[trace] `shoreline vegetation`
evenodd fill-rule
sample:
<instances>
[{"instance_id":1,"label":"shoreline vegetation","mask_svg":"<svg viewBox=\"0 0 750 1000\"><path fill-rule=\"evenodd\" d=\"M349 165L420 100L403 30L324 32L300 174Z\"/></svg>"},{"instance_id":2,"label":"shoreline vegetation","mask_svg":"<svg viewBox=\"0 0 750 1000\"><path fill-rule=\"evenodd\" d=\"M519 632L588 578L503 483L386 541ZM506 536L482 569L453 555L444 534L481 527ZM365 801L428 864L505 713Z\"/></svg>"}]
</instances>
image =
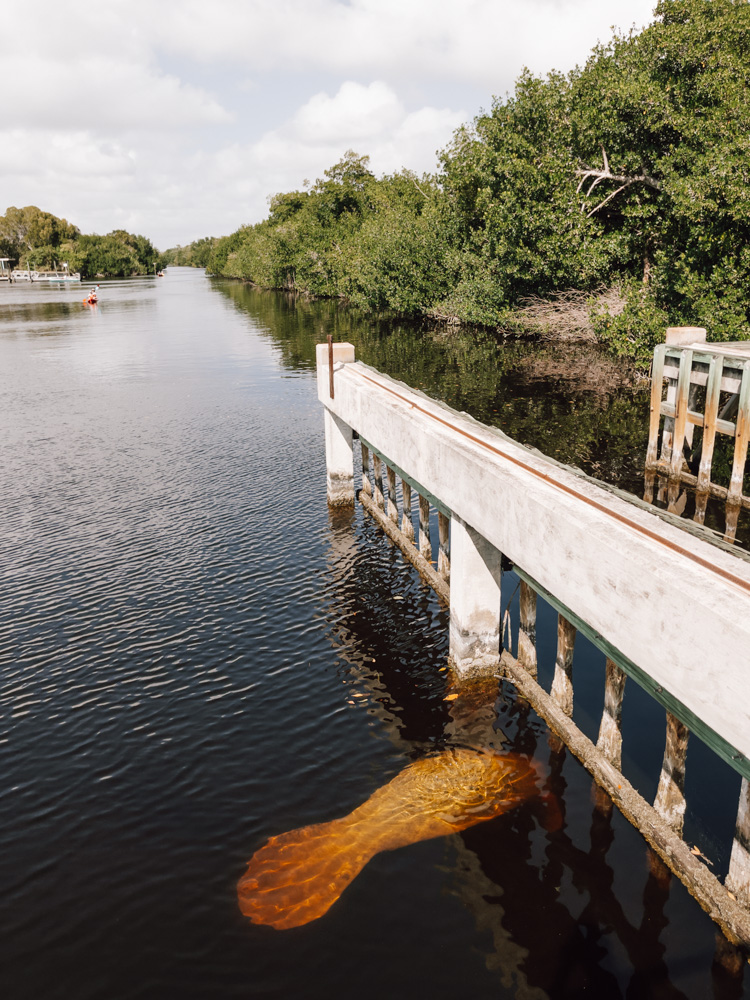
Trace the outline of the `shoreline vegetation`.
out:
<instances>
[{"instance_id":1,"label":"shoreline vegetation","mask_svg":"<svg viewBox=\"0 0 750 1000\"><path fill-rule=\"evenodd\" d=\"M207 273L310 296L338 298L366 312L485 328L506 333L597 340L617 355L645 365L668 325L705 325L710 340L750 339L750 40L750 4L745 0L660 0L652 24L639 33L618 34L593 50L585 66L540 78L524 72L509 95L457 131L440 155L437 174L418 176L407 169L378 178L369 169L369 157L350 151L311 185L271 196L268 218L219 239L208 238L166 252L164 262L205 266Z\"/></svg>"},{"instance_id":2,"label":"shoreline vegetation","mask_svg":"<svg viewBox=\"0 0 750 1000\"><path fill-rule=\"evenodd\" d=\"M19 208L12 206L0 218L0 257L9 257L17 269L50 269L66 264L70 273L80 272L83 279L152 274L162 265L162 257L146 237L129 233L124 230L115 230L105 236L82 234L78 228L63 218L59 218L34 206Z\"/></svg>"}]
</instances>

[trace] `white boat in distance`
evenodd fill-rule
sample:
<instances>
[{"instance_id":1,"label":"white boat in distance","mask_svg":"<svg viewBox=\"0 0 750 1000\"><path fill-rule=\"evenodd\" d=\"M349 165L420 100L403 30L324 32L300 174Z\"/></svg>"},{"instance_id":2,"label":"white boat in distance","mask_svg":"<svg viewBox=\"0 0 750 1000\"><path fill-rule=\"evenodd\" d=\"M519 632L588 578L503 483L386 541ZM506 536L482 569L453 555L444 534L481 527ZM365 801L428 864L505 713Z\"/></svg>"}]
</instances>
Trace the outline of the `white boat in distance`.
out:
<instances>
[{"instance_id":1,"label":"white boat in distance","mask_svg":"<svg viewBox=\"0 0 750 1000\"><path fill-rule=\"evenodd\" d=\"M81 276L79 272L71 273L67 271L45 271L14 269L11 274L11 278L12 282L21 281L55 283L81 282Z\"/></svg>"}]
</instances>

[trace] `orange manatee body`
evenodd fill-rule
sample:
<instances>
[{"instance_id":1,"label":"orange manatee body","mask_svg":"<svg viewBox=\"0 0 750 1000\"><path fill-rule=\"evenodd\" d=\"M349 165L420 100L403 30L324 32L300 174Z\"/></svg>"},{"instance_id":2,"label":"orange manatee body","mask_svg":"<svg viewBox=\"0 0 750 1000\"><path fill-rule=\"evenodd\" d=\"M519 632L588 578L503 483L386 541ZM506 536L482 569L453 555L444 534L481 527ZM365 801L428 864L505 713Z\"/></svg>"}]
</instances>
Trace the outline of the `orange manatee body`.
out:
<instances>
[{"instance_id":1,"label":"orange manatee body","mask_svg":"<svg viewBox=\"0 0 750 1000\"><path fill-rule=\"evenodd\" d=\"M306 924L324 914L375 853L454 833L502 814L528 798L539 794L540 776L527 757L469 749L453 749L409 765L350 814L327 823L308 826L272 838L254 854L237 886L240 910L254 922L284 929Z\"/></svg>"}]
</instances>

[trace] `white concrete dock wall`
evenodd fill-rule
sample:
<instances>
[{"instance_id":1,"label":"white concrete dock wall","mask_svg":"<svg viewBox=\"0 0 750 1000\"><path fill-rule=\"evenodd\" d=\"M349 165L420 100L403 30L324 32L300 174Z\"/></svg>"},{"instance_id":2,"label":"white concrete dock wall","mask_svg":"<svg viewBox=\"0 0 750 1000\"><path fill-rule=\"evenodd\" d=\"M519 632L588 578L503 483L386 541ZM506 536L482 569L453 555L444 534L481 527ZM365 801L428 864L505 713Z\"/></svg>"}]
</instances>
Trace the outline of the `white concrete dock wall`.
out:
<instances>
[{"instance_id":1,"label":"white concrete dock wall","mask_svg":"<svg viewBox=\"0 0 750 1000\"><path fill-rule=\"evenodd\" d=\"M335 365L335 399L329 399L327 346L318 352L319 401L447 506L453 514L515 563L539 585L733 747L750 759L750 564L554 463L467 417L437 403L356 361Z\"/></svg>"}]
</instances>

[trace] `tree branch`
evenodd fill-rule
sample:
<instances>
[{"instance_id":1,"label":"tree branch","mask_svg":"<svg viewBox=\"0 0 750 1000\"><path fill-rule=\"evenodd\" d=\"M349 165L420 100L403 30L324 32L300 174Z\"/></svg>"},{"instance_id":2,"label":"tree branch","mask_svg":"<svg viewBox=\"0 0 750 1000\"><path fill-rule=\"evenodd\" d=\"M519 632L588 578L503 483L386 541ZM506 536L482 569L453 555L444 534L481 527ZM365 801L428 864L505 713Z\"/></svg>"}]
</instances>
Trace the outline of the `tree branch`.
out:
<instances>
[{"instance_id":1,"label":"tree branch","mask_svg":"<svg viewBox=\"0 0 750 1000\"><path fill-rule=\"evenodd\" d=\"M590 196L597 185L604 181L612 181L621 185L586 214L588 218L592 216L617 195L634 183L642 183L658 191L661 191L661 184L643 170L639 175L612 174L605 149L602 146L603 169L592 168L585 166L575 171L575 175L581 178L575 193L580 193L588 181L594 179L585 193L586 199ZM581 206L581 212L585 211L585 204Z\"/></svg>"}]
</instances>

